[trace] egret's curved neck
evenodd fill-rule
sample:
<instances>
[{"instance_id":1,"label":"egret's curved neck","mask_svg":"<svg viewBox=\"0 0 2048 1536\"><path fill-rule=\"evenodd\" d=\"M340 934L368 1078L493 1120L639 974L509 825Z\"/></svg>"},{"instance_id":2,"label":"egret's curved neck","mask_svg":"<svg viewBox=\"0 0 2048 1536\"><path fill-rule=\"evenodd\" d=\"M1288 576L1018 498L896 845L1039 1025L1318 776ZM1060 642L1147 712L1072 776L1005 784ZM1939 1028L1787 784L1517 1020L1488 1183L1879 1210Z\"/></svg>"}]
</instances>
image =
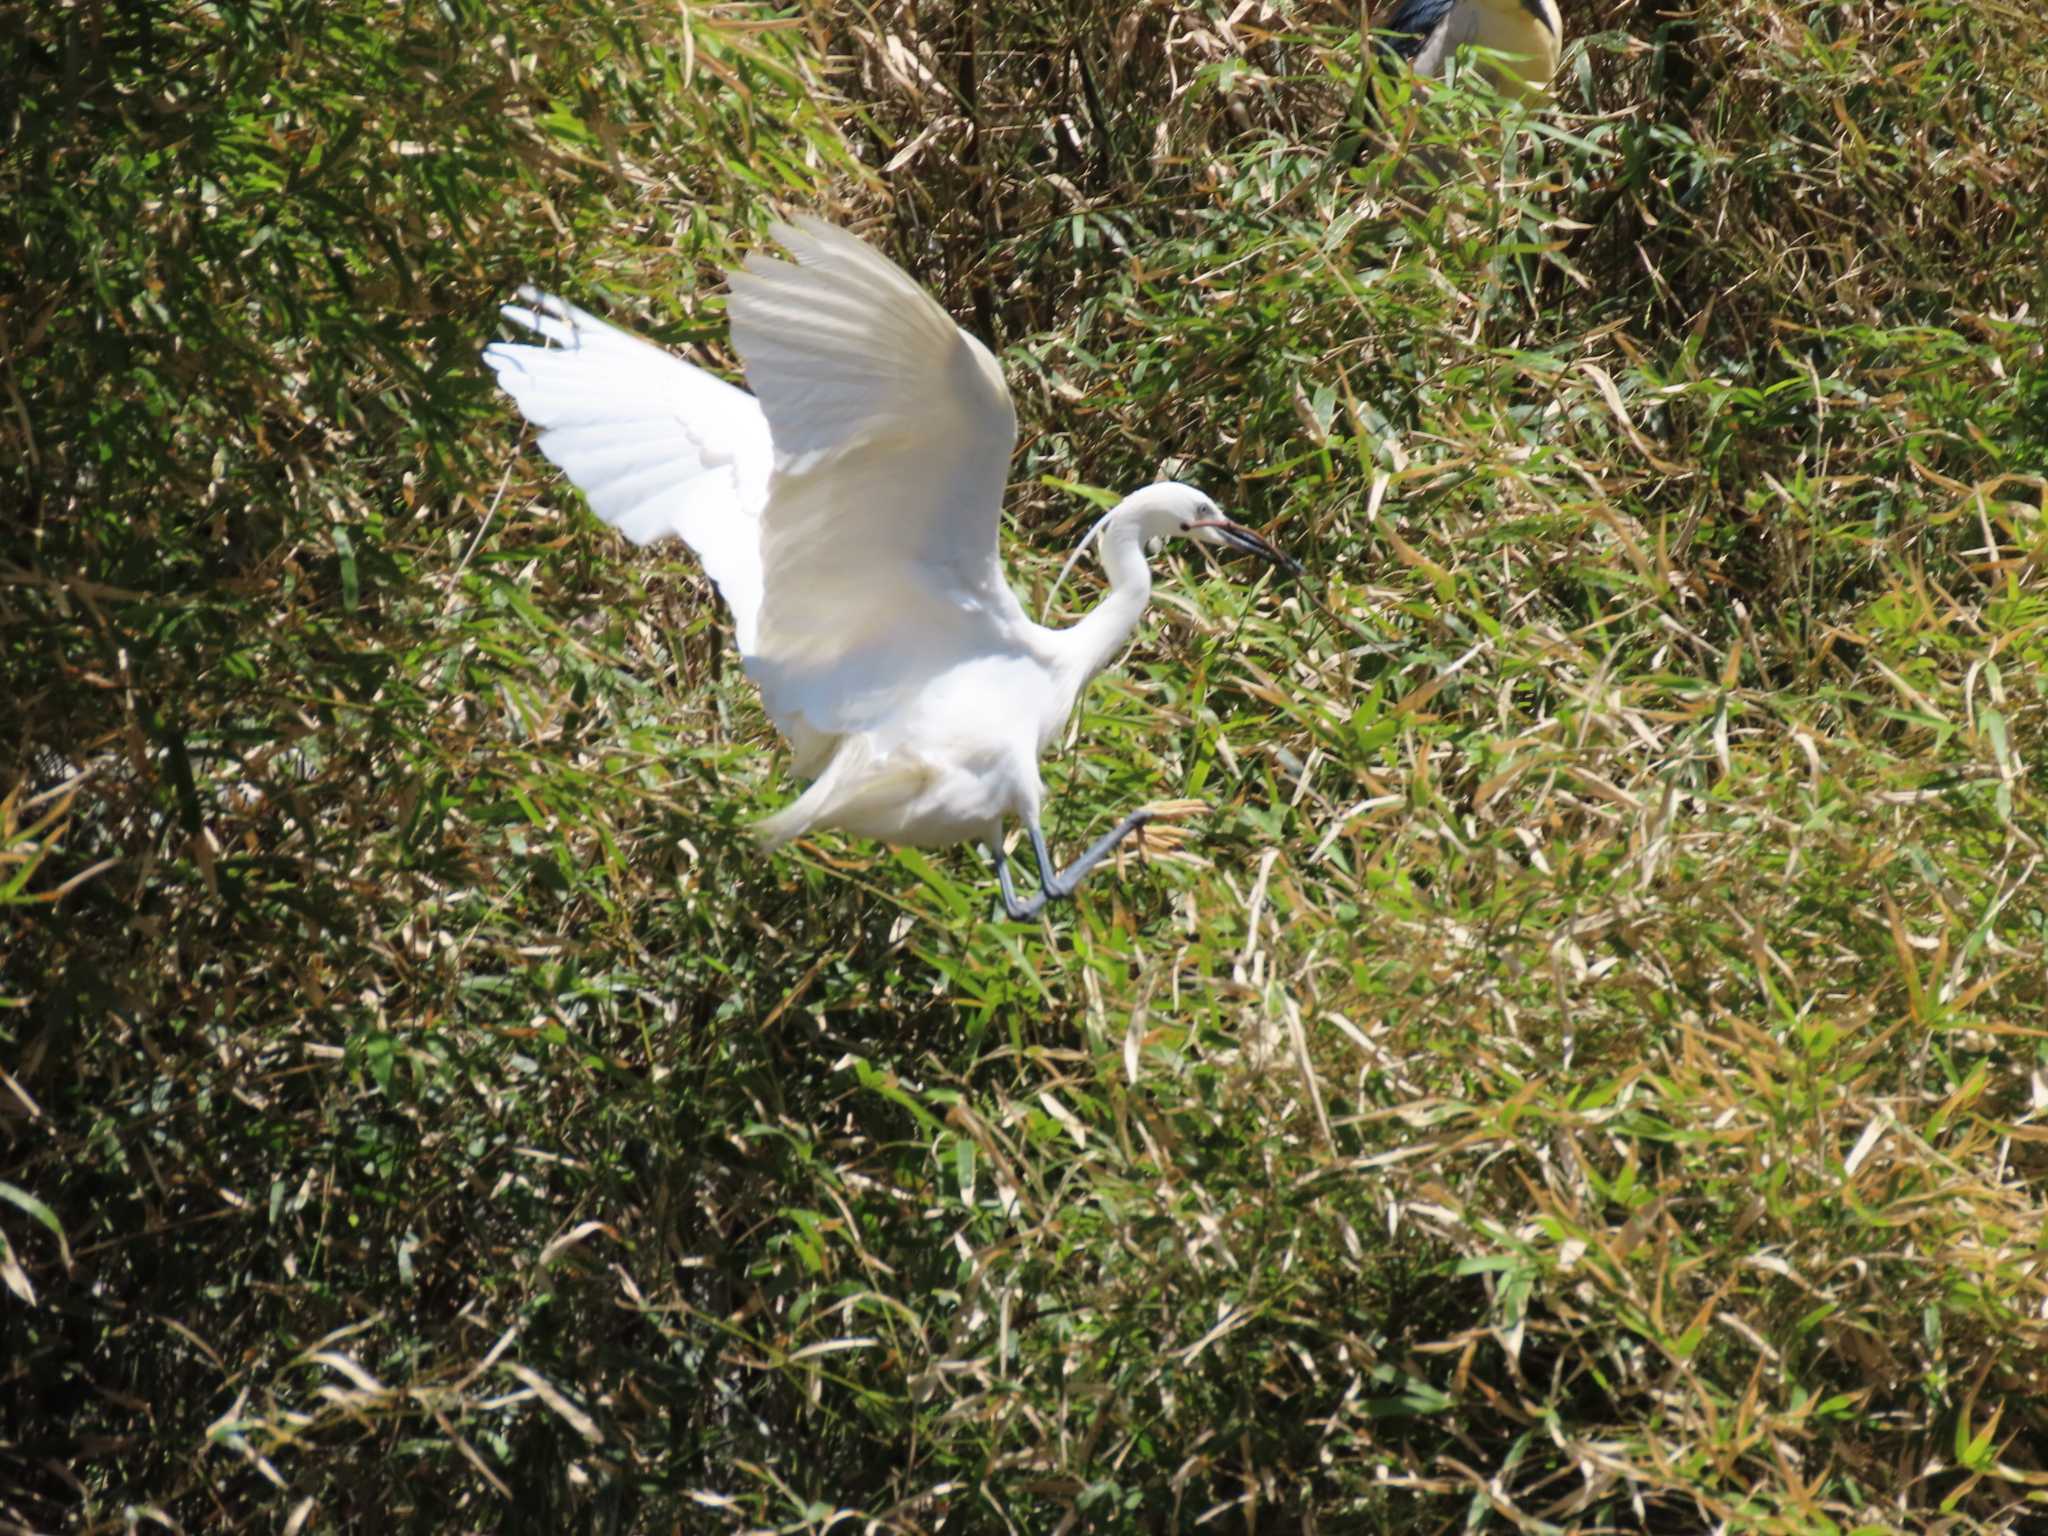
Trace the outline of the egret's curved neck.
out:
<instances>
[{"instance_id":1,"label":"egret's curved neck","mask_svg":"<svg viewBox=\"0 0 2048 1536\"><path fill-rule=\"evenodd\" d=\"M1152 590L1152 577L1144 551L1138 517L1131 515L1134 496L1121 503L1104 522L1097 543L1110 590L1086 616L1063 633L1062 672L1071 675L1070 686L1075 694L1122 650L1145 611Z\"/></svg>"}]
</instances>

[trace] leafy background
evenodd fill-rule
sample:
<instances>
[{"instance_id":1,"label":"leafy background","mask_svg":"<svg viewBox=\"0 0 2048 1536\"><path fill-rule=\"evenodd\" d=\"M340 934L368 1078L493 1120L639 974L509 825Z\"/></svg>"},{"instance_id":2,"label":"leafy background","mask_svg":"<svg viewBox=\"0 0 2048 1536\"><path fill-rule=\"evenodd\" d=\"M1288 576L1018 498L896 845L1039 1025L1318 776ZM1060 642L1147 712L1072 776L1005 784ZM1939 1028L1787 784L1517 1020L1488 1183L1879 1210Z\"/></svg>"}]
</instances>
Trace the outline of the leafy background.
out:
<instances>
[{"instance_id":1,"label":"leafy background","mask_svg":"<svg viewBox=\"0 0 2048 1536\"><path fill-rule=\"evenodd\" d=\"M1576 3L1557 109L1519 118L1473 80L1420 95L1366 67L1354 8L1300 3L740 5L0 2L0 1342L0 1519L25 1530L1526 1531L2006 1531L2041 1521L2048 1494L2048 1059L2042 1025L2048 378L2042 330L2048 83L2033 6ZM1048 769L1062 847L1143 799L1205 801L1041 926L996 922L982 863L822 838L764 862L743 827L789 790L708 586L681 552L629 552L538 459L476 361L510 287L530 277L725 366L717 275L785 208L822 208L890 250L1002 353L1024 418L1005 547L1034 609L1101 489L1188 475L1310 565L1292 589L1185 564Z\"/></svg>"}]
</instances>

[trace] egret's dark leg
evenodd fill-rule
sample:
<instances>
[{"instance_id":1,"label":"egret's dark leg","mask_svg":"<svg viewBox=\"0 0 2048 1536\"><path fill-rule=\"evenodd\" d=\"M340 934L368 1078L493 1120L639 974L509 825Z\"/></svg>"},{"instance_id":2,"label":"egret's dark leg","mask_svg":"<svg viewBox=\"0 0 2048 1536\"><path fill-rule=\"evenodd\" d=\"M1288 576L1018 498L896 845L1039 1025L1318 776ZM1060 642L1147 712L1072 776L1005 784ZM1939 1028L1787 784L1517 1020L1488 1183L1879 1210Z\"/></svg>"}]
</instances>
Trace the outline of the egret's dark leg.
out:
<instances>
[{"instance_id":1,"label":"egret's dark leg","mask_svg":"<svg viewBox=\"0 0 2048 1536\"><path fill-rule=\"evenodd\" d=\"M1006 914L1011 920L1024 921L1039 915L1048 898L1044 890L1028 901L1021 901L1014 890L1009 860L999 836L988 844L988 848L997 870L1002 903Z\"/></svg>"},{"instance_id":2,"label":"egret's dark leg","mask_svg":"<svg viewBox=\"0 0 2048 1536\"><path fill-rule=\"evenodd\" d=\"M1038 915L1049 901L1070 898L1078 884L1128 836L1153 819L1151 811L1139 810L1128 815L1063 870L1055 869L1040 826L1034 821L1026 826L1039 869L1041 888L1030 900L1020 899L1015 892L1008 859L999 839L990 843L988 848L996 865L1004 911L1013 920L1028 920Z\"/></svg>"},{"instance_id":3,"label":"egret's dark leg","mask_svg":"<svg viewBox=\"0 0 2048 1536\"><path fill-rule=\"evenodd\" d=\"M1043 894L1054 899L1069 898L1083 878L1108 856L1125 838L1154 819L1150 811L1140 810L1128 815L1115 826L1100 837L1063 870L1055 872L1040 828L1034 823L1027 827L1040 868Z\"/></svg>"}]
</instances>

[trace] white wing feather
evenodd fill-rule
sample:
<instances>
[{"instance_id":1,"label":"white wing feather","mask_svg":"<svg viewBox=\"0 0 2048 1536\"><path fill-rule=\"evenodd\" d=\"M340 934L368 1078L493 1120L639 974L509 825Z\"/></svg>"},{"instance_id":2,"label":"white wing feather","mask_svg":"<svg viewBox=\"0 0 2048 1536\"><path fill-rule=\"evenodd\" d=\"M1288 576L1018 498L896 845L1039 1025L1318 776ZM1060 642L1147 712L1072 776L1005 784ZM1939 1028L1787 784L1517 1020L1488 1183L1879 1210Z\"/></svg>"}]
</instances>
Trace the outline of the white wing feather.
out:
<instances>
[{"instance_id":1,"label":"white wing feather","mask_svg":"<svg viewBox=\"0 0 2048 1536\"><path fill-rule=\"evenodd\" d=\"M976 656L1013 649L1029 623L1001 571L996 538L1016 419L999 367L908 275L855 236L807 216L771 231L797 262L755 254L731 277L730 332L771 429L776 465L762 517L763 600L749 667L771 715L796 741L798 725L826 737L881 727L901 704L935 678ZM814 774L821 764L799 744L797 771Z\"/></svg>"},{"instance_id":2,"label":"white wing feather","mask_svg":"<svg viewBox=\"0 0 2048 1536\"><path fill-rule=\"evenodd\" d=\"M755 254L731 277L730 332L755 397L554 297L527 288L505 315L559 345L492 344L484 355L525 415L543 430L538 444L584 493L599 516L641 545L674 533L695 551L734 612L737 645L771 718L792 742L799 774L817 774L845 733L874 729L931 680L978 655L1010 651L1030 625L1002 573L997 548L1000 507L1016 431L1013 406L995 359L900 269L856 237L811 217L771 230L797 263Z\"/></svg>"},{"instance_id":3,"label":"white wing feather","mask_svg":"<svg viewBox=\"0 0 2048 1536\"><path fill-rule=\"evenodd\" d=\"M753 651L763 588L759 520L773 461L768 421L755 398L652 344L631 335L557 298L528 288L520 292L529 307L505 306L504 315L558 345L492 344L483 355L527 419L542 429L538 446L583 492L595 513L640 546L677 535L694 551L734 614L737 643L743 656Z\"/></svg>"}]
</instances>

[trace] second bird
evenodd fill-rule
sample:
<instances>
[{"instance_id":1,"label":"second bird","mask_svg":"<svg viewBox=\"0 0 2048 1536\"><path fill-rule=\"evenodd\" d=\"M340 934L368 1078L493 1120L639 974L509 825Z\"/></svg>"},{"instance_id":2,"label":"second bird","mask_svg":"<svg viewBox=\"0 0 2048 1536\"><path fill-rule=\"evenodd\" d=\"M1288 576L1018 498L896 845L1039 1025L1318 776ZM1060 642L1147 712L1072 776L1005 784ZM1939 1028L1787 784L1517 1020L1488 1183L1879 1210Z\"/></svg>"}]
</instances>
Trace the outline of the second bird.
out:
<instances>
[{"instance_id":1,"label":"second bird","mask_svg":"<svg viewBox=\"0 0 2048 1536\"><path fill-rule=\"evenodd\" d=\"M506 316L557 345L493 344L484 355L527 418L543 429L538 444L583 491L598 515L640 545L677 535L694 550L730 608L742 661L810 787L755 829L769 847L824 826L910 846L982 842L996 861L1005 912L1021 920L1071 892L1147 816L1129 814L1063 870L1055 867L1042 834L1039 756L1060 733L1086 683L1124 647L1150 599L1147 542L1177 535L1293 565L1190 485L1157 483L1128 496L1096 525L1110 592L1077 624L1058 630L1030 621L1003 575L996 539L1016 424L999 365L904 272L850 233L803 216L771 230L795 262L754 254L730 278L729 325L752 395L551 296L527 288ZM1039 871L1039 890L1027 900L1015 892L1001 836L1006 818L1023 823Z\"/></svg>"},{"instance_id":2,"label":"second bird","mask_svg":"<svg viewBox=\"0 0 2048 1536\"><path fill-rule=\"evenodd\" d=\"M1507 56L1493 71L1504 93L1518 95L1534 103L1546 99L1558 67L1562 43L1562 18L1555 0L1401 0L1383 17L1375 17L1374 26L1383 32L1385 45L1423 76L1440 76L1445 62L1462 46L1476 47Z\"/></svg>"}]
</instances>

